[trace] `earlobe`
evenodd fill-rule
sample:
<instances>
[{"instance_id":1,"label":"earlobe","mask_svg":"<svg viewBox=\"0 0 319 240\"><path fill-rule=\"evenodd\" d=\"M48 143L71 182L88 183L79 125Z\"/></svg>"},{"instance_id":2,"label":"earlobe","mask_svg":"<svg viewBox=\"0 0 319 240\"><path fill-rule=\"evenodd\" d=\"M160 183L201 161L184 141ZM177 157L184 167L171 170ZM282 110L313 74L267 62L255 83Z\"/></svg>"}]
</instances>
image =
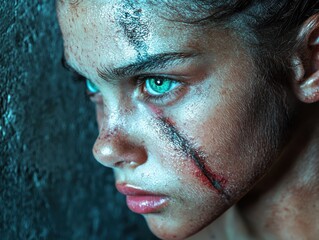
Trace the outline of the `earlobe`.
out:
<instances>
[{"instance_id":1,"label":"earlobe","mask_svg":"<svg viewBox=\"0 0 319 240\"><path fill-rule=\"evenodd\" d=\"M314 15L309 19L305 22L301 28L299 36L299 41L302 42L301 46L299 50L299 57L293 58L293 66L295 74L295 77L293 85L294 91L299 100L306 103L310 103L319 102L319 15Z\"/></svg>"}]
</instances>

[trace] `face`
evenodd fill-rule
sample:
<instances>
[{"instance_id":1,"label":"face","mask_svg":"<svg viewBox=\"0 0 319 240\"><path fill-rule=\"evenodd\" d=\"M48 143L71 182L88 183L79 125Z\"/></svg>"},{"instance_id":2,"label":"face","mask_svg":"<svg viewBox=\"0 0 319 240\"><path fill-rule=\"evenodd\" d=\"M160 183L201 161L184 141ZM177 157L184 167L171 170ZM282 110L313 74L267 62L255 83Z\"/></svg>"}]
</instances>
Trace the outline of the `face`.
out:
<instances>
[{"instance_id":1,"label":"face","mask_svg":"<svg viewBox=\"0 0 319 240\"><path fill-rule=\"evenodd\" d=\"M66 59L69 65L90 81L89 88L92 100L96 106L99 134L93 149L96 159L104 165L113 168L118 190L126 195L129 208L135 212L143 214L150 228L158 237L166 239L182 239L196 233L209 224L247 193L256 181L264 175L277 151L278 123L275 117L280 107L274 100L276 96L256 69L252 58L236 30L225 29L213 27L200 27L168 19L165 15L165 10L159 13L156 6L145 2L138 4L131 1L103 1L62 1L57 4L59 20L63 34Z\"/></svg>"}]
</instances>

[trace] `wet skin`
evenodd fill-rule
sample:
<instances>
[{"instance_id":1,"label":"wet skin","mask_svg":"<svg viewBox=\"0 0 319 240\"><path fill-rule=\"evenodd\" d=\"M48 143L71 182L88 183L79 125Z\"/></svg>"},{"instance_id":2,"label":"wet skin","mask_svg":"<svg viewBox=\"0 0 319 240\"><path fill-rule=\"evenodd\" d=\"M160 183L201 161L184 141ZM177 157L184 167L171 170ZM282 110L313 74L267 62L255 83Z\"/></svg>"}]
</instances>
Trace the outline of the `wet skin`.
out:
<instances>
[{"instance_id":1,"label":"wet skin","mask_svg":"<svg viewBox=\"0 0 319 240\"><path fill-rule=\"evenodd\" d=\"M113 168L117 183L126 183L151 192L167 196L168 203L157 212L143 215L150 228L158 237L166 239L182 239L195 234L208 225L246 194L265 173L278 152L278 146L274 140L279 138L277 128L279 124L276 118L272 119L282 107L274 102L276 98L266 82L260 77L248 50L235 31L214 28L204 29L166 20L157 15L152 5L129 6L119 1L84 1L74 6L66 3L58 3L58 14L64 40L65 56L69 65L86 78L91 80L99 90L92 98L96 105L99 134L93 150L96 159L104 165ZM145 83L146 79L151 77L170 79L177 83L174 88L159 97L150 94ZM138 18L133 25L137 32L136 39L127 33L131 19ZM270 101L259 101L260 96ZM123 21L123 12L127 12L126 17Z\"/></svg>"}]
</instances>

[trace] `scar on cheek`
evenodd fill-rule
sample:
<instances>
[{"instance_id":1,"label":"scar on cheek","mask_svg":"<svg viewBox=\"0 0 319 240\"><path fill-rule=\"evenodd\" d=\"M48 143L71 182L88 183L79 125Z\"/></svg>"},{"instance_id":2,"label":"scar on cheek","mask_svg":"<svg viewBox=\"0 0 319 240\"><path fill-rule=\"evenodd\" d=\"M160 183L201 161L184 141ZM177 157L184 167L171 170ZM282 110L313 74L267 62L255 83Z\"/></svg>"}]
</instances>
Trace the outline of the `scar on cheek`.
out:
<instances>
[{"instance_id":1,"label":"scar on cheek","mask_svg":"<svg viewBox=\"0 0 319 240\"><path fill-rule=\"evenodd\" d=\"M201 180L205 185L209 182L209 186L213 188L216 192L223 196L226 201L230 201L230 196L226 193L225 188L227 181L225 178L215 173L207 166L206 161L205 154L202 152L196 149L190 141L178 131L176 127L174 122L168 118L161 116L157 115L157 119L158 119L163 132L168 138L174 146L178 149L184 154L186 158L191 159L193 162L195 167L199 170L201 174L196 174Z\"/></svg>"},{"instance_id":2,"label":"scar on cheek","mask_svg":"<svg viewBox=\"0 0 319 240\"><path fill-rule=\"evenodd\" d=\"M118 9L116 16L116 20L120 26L121 26L128 41L134 48L138 53L138 57L142 57L147 55L148 47L145 41L149 34L149 29L146 23L142 19L142 9L138 7L136 1L132 0L123 1L122 7Z\"/></svg>"}]
</instances>

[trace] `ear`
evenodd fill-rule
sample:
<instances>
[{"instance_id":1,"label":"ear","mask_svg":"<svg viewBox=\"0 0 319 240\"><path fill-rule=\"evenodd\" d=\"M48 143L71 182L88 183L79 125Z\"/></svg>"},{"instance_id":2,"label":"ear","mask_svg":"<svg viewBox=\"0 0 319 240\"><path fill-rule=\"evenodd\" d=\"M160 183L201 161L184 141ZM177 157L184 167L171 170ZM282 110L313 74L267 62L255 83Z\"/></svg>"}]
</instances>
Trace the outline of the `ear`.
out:
<instances>
[{"instance_id":1,"label":"ear","mask_svg":"<svg viewBox=\"0 0 319 240\"><path fill-rule=\"evenodd\" d=\"M319 14L316 14L307 20L301 27L299 33L298 40L301 44L298 50L297 56L293 59L293 67L295 74L295 78L293 84L294 91L299 100L306 103L310 103L319 102Z\"/></svg>"}]
</instances>

